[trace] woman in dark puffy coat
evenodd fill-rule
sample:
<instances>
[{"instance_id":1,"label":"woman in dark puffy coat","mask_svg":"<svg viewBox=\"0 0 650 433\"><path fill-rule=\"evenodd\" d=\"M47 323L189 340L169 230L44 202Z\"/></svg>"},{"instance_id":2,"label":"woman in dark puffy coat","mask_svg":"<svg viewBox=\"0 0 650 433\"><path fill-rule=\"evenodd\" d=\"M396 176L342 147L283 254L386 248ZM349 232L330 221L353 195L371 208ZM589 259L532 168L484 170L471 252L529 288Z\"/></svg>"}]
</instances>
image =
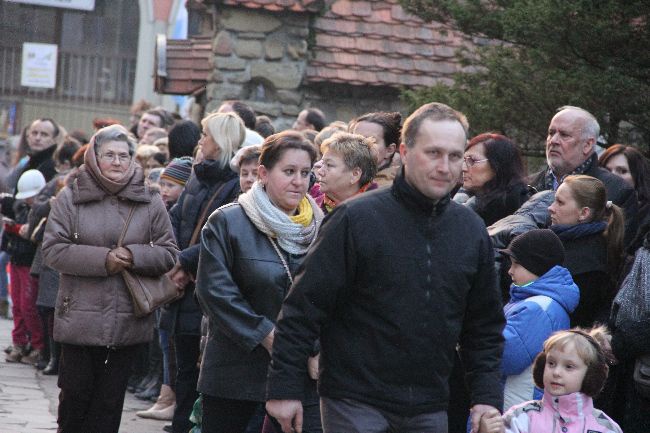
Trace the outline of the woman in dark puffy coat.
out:
<instances>
[{"instance_id":1,"label":"woman in dark puffy coat","mask_svg":"<svg viewBox=\"0 0 650 433\"><path fill-rule=\"evenodd\" d=\"M235 200L239 191L238 175L231 170L229 163L245 138L245 128L241 119L233 113L211 113L202 120L202 134L198 144L204 160L194 165L192 174L176 204L170 211L172 226L181 251L177 262L170 275L179 287L184 287L185 292L182 298L163 309L160 320L160 328L168 332L173 336L176 356L176 406L172 422L172 428L174 433L186 433L192 426L189 417L194 403L198 396L196 389L199 372L197 365L199 359L201 311L195 300L193 279L196 274L199 260L198 232L212 212L219 207Z\"/></svg>"},{"instance_id":2,"label":"woman in dark puffy coat","mask_svg":"<svg viewBox=\"0 0 650 433\"><path fill-rule=\"evenodd\" d=\"M484 221L487 227L505 217L514 213L532 195L523 179L524 170L519 148L508 138L500 134L484 133L473 138L469 143L465 152L462 169L463 177L463 190L471 196L465 204L473 209Z\"/></svg>"},{"instance_id":3,"label":"woman in dark puffy coat","mask_svg":"<svg viewBox=\"0 0 650 433\"><path fill-rule=\"evenodd\" d=\"M267 372L277 316L298 267L316 237L323 215L315 201L307 195L311 170L317 154L301 133L289 131L269 136L262 146L257 180L249 191L239 196L238 202L221 208L211 216L202 231L200 259L195 290L200 303L210 322L207 343L203 356L198 388L202 395L203 414L202 433L243 433L252 417L265 401ZM305 421L303 432L321 432L318 400L313 379L305 375L311 394L304 397ZM317 370L317 357L310 360L310 373L315 378Z\"/></svg>"},{"instance_id":4,"label":"woman in dark puffy coat","mask_svg":"<svg viewBox=\"0 0 650 433\"><path fill-rule=\"evenodd\" d=\"M584 175L573 175L565 178L556 192L554 201L549 208L551 220L551 228L560 238L565 248L565 265L580 289L580 303L571 316L571 326L590 327L596 322L606 323L614 293L623 251L624 218L621 209L607 200L605 186L601 181L593 177Z\"/></svg>"}]
</instances>

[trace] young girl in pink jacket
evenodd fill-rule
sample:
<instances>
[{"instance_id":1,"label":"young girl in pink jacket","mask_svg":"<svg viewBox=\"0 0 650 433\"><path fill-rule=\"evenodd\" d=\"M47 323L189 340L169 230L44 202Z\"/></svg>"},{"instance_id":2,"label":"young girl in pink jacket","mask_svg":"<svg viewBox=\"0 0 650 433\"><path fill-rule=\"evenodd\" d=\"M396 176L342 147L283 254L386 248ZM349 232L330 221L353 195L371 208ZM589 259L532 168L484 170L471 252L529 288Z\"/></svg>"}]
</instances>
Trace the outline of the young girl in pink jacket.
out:
<instances>
[{"instance_id":1,"label":"young girl in pink jacket","mask_svg":"<svg viewBox=\"0 0 650 433\"><path fill-rule=\"evenodd\" d=\"M554 333L545 341L543 351L537 357L533 366L533 375L536 385L544 390L543 400L531 401L512 407L501 417L497 411L482 416L479 433L622 433L620 427L603 412L593 407L593 398L599 394L605 383L609 369L608 363L612 360L609 348L609 333L605 327L598 327L588 331L578 328Z\"/></svg>"}]
</instances>

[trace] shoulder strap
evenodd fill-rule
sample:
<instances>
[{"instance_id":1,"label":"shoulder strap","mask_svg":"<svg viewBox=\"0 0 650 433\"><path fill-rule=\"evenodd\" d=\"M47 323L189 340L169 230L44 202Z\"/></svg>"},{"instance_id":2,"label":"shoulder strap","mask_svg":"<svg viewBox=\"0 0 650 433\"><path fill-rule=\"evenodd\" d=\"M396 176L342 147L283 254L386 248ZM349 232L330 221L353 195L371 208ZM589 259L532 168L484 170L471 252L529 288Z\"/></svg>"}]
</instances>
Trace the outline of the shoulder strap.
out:
<instances>
[{"instance_id":1,"label":"shoulder strap","mask_svg":"<svg viewBox=\"0 0 650 433\"><path fill-rule=\"evenodd\" d=\"M133 216L135 209L136 205L134 203L131 207L131 208L124 226L120 236L118 240L117 245L118 247L122 247L123 241Z\"/></svg>"},{"instance_id":2,"label":"shoulder strap","mask_svg":"<svg viewBox=\"0 0 650 433\"><path fill-rule=\"evenodd\" d=\"M197 241L200 231L208 217L208 213L213 203L228 183L228 181L224 181L223 183L210 198L206 204L198 220L193 232L188 246L194 245Z\"/></svg>"}]
</instances>

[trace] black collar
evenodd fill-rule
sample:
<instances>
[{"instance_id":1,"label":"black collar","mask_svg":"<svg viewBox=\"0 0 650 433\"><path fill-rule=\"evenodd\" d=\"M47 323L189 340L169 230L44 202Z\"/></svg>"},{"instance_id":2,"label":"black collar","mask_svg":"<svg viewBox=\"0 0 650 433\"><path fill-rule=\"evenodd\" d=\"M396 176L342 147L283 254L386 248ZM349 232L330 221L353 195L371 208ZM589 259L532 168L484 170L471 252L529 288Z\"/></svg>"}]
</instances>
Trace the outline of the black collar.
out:
<instances>
[{"instance_id":1,"label":"black collar","mask_svg":"<svg viewBox=\"0 0 650 433\"><path fill-rule=\"evenodd\" d=\"M404 167L402 167L399 173L396 177L393 183L392 190L393 195L399 200L404 203L407 207L418 210L428 215L437 215L444 211L450 201L450 196L449 194L437 202L436 203L432 200L424 195L418 190L414 188L406 181L404 173Z\"/></svg>"}]
</instances>

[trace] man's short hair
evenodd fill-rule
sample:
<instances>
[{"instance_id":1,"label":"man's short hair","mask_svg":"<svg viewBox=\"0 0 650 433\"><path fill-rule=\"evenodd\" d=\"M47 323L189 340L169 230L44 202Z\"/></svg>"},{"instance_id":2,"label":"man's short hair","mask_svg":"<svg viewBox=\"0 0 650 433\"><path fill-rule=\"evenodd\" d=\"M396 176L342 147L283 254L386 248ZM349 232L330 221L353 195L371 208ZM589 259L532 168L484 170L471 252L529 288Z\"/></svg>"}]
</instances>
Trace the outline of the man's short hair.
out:
<instances>
[{"instance_id":1,"label":"man's short hair","mask_svg":"<svg viewBox=\"0 0 650 433\"><path fill-rule=\"evenodd\" d=\"M275 133L275 128L272 123L270 117L263 115L256 117L255 131L259 133L263 137L265 138Z\"/></svg>"},{"instance_id":2,"label":"man's short hair","mask_svg":"<svg viewBox=\"0 0 650 433\"><path fill-rule=\"evenodd\" d=\"M160 127L166 129L167 129L174 125L175 121L173 114L161 107L156 107L156 108L148 110L144 113L147 114L154 115L160 118L161 122Z\"/></svg>"},{"instance_id":3,"label":"man's short hair","mask_svg":"<svg viewBox=\"0 0 650 433\"><path fill-rule=\"evenodd\" d=\"M243 121L244 125L247 129L254 130L256 122L256 115L254 110L247 104L241 101L237 100L226 100L228 101L223 101L221 105L230 105L232 109L240 118Z\"/></svg>"},{"instance_id":4,"label":"man's short hair","mask_svg":"<svg viewBox=\"0 0 650 433\"><path fill-rule=\"evenodd\" d=\"M402 142L409 148L414 147L417 134L423 121L428 119L434 121L443 121L447 120L459 122L463 128L467 138L469 126L466 116L462 113L453 109L445 104L434 102L423 105L420 107L409 116L404 123L402 130Z\"/></svg>"},{"instance_id":5,"label":"man's short hair","mask_svg":"<svg viewBox=\"0 0 650 433\"><path fill-rule=\"evenodd\" d=\"M305 110L307 113L306 118L306 122L310 124L314 127L314 130L319 131L323 129L326 121L324 113L320 109L316 108L309 108Z\"/></svg>"},{"instance_id":6,"label":"man's short hair","mask_svg":"<svg viewBox=\"0 0 650 433\"><path fill-rule=\"evenodd\" d=\"M61 130L60 126L54 119L50 118L38 118L31 122L29 129L30 128L32 127L30 126L37 122L48 122L52 125L54 130L53 139L57 138L59 135Z\"/></svg>"},{"instance_id":7,"label":"man's short hair","mask_svg":"<svg viewBox=\"0 0 650 433\"><path fill-rule=\"evenodd\" d=\"M556 113L566 110L572 110L580 112L583 116L584 121L581 130L582 139L586 140L590 138L597 140L600 134L600 127L598 122L595 116L586 110L576 106L567 105L557 108Z\"/></svg>"},{"instance_id":8,"label":"man's short hair","mask_svg":"<svg viewBox=\"0 0 650 433\"><path fill-rule=\"evenodd\" d=\"M354 119L350 122L349 129L351 131L361 122L367 122L374 123L382 127L383 131L384 146L389 146L394 143L399 146L402 116L399 112L370 112L372 113L367 113Z\"/></svg>"}]
</instances>

